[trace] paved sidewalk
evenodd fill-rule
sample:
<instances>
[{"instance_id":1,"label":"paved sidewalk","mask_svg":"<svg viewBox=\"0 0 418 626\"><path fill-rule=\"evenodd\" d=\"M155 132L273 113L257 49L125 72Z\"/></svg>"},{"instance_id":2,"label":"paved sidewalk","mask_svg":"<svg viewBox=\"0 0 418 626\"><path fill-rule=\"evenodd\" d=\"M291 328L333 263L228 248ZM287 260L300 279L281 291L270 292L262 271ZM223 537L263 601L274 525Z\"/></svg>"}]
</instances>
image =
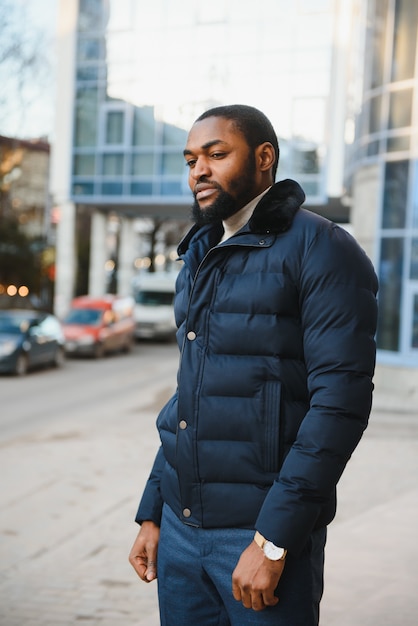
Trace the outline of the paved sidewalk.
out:
<instances>
[{"instance_id":1,"label":"paved sidewalk","mask_svg":"<svg viewBox=\"0 0 418 626\"><path fill-rule=\"evenodd\" d=\"M127 556L137 530L132 520L137 498L146 479L157 443L154 423L156 410L161 398L157 389L154 403L143 404L139 411L99 431L86 431L81 438L69 427L61 432L42 432L20 441L16 458L16 447L3 447L0 457L0 470L3 480L1 501L10 503L0 516L0 626L159 626L155 586L139 581L127 561ZM418 411L413 407L393 401L390 405L377 393L370 425L341 482L338 516L329 529L326 559L326 590L322 608L321 626L416 626L418 611L418 484ZM78 468L69 478L64 469L72 465ZM65 534L56 533L60 526L65 528ZM35 467L37 476L36 491L33 476ZM141 433L139 446L135 433Z\"/></svg>"}]
</instances>

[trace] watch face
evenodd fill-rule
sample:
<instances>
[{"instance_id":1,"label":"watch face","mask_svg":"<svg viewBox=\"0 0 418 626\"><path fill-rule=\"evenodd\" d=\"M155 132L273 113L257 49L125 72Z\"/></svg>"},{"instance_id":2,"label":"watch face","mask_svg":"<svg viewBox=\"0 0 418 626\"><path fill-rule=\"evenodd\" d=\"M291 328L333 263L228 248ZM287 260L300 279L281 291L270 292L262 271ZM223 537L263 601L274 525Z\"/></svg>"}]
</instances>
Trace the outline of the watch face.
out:
<instances>
[{"instance_id":1,"label":"watch face","mask_svg":"<svg viewBox=\"0 0 418 626\"><path fill-rule=\"evenodd\" d=\"M280 560L284 555L285 551L283 548L275 546L272 542L268 541L264 544L264 553L266 557L272 560Z\"/></svg>"}]
</instances>

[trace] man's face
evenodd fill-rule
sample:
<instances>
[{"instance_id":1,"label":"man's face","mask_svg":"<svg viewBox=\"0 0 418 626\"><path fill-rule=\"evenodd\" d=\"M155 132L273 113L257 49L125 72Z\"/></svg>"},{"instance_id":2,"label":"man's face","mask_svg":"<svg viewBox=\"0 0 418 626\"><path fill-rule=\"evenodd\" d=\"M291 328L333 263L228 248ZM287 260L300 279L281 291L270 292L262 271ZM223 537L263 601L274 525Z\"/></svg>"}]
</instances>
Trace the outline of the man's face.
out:
<instances>
[{"instance_id":1,"label":"man's face","mask_svg":"<svg viewBox=\"0 0 418 626\"><path fill-rule=\"evenodd\" d=\"M192 214L194 221L201 225L227 219L241 209L259 193L256 181L255 157L248 145L244 136L235 126L233 121L220 117L209 117L194 124L189 134L184 154L189 170L189 184L195 199L192 209Z\"/></svg>"}]
</instances>

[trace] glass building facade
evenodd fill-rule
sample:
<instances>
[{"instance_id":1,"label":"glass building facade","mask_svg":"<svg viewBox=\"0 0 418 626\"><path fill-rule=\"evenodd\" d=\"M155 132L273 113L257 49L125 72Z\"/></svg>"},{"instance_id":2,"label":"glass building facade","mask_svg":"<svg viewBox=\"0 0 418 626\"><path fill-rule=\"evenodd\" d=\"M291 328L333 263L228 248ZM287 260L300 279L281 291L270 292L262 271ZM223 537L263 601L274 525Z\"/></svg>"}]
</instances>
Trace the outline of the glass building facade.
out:
<instances>
[{"instance_id":1,"label":"glass building facade","mask_svg":"<svg viewBox=\"0 0 418 626\"><path fill-rule=\"evenodd\" d=\"M330 114L330 82L334 28L333 0L300 0L294 3L282 0L265 0L256 10L253 2L248 0L214 0L210 3L162 0L79 0L76 51L76 74L71 191L72 200L77 203L102 205L118 203L142 206L153 203L187 205L191 202L186 170L182 154L188 130L196 117L207 108L221 104L240 102L259 107L270 117L281 140L282 159L278 178L293 176L303 185L311 205L324 206L327 202L327 161L328 157L327 120Z\"/></svg>"},{"instance_id":2,"label":"glass building facade","mask_svg":"<svg viewBox=\"0 0 418 626\"><path fill-rule=\"evenodd\" d=\"M417 62L418 3L414 0L370 0L368 4L365 55L366 61L362 110L357 122L357 134L351 163L354 173L366 168L375 168L379 192L376 202L376 261L380 283L377 343L381 358L413 365L418 365L418 74ZM362 206L361 211L370 211L372 207Z\"/></svg>"}]
</instances>

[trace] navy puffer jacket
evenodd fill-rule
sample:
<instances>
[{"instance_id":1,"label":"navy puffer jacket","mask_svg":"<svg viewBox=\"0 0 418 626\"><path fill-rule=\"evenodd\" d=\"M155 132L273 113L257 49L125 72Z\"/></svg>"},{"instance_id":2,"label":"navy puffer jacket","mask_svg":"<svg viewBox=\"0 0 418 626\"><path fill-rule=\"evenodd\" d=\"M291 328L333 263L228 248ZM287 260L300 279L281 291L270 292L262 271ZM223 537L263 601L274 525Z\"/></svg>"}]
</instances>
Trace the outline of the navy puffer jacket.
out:
<instances>
[{"instance_id":1,"label":"navy puffer jacket","mask_svg":"<svg viewBox=\"0 0 418 626\"><path fill-rule=\"evenodd\" d=\"M148 519L160 523L162 503L166 502L185 523L201 527L236 527L257 528L267 538L297 555L314 529L328 524L335 515L337 483L366 426L371 406L375 357L376 301L377 281L372 264L348 232L320 216L300 208L305 196L298 184L288 179L274 185L260 201L247 225L229 239L219 244L223 231L221 224L192 229L179 246L179 255L185 263L178 277L175 307L181 353L176 393L162 410L157 422L162 444L149 479L136 518L138 522Z\"/></svg>"}]
</instances>

